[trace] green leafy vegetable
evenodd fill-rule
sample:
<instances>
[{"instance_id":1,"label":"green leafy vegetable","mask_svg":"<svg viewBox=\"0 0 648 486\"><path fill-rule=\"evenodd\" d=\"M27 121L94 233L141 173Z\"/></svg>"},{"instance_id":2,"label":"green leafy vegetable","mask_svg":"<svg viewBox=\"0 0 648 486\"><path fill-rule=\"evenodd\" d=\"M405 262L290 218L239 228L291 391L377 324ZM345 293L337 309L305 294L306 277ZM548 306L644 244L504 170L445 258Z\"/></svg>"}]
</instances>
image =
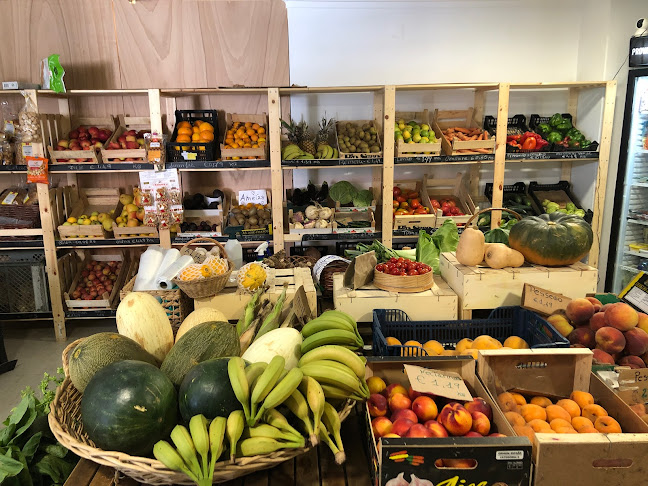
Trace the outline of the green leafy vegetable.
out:
<instances>
[{"instance_id":1,"label":"green leafy vegetable","mask_svg":"<svg viewBox=\"0 0 648 486\"><path fill-rule=\"evenodd\" d=\"M508 245L509 241L510 228L517 223L517 219L513 218L505 222L498 228L493 229L488 231L484 234L486 243L503 243Z\"/></svg>"},{"instance_id":2,"label":"green leafy vegetable","mask_svg":"<svg viewBox=\"0 0 648 486\"><path fill-rule=\"evenodd\" d=\"M340 181L332 185L329 190L329 194L332 199L342 204L347 204L352 202L358 191L352 184L346 181Z\"/></svg>"},{"instance_id":3,"label":"green leafy vegetable","mask_svg":"<svg viewBox=\"0 0 648 486\"><path fill-rule=\"evenodd\" d=\"M435 274L439 274L439 260L441 252L447 252L456 251L459 239L458 230L456 225L452 219L447 219L431 236L423 230L419 230L419 236L416 248L416 260L425 263L433 268Z\"/></svg>"},{"instance_id":4,"label":"green leafy vegetable","mask_svg":"<svg viewBox=\"0 0 648 486\"><path fill-rule=\"evenodd\" d=\"M359 190L353 197L353 205L356 207L366 207L370 206L373 201L373 193L369 190Z\"/></svg>"},{"instance_id":5,"label":"green leafy vegetable","mask_svg":"<svg viewBox=\"0 0 648 486\"><path fill-rule=\"evenodd\" d=\"M375 251L376 258L378 263L384 263L393 257L397 258L401 257L415 261L416 259L416 250L413 249L409 250L396 250L386 247L379 240L375 240L369 245L361 243L356 246L356 250L345 250L345 258L352 258L371 251Z\"/></svg>"}]
</instances>

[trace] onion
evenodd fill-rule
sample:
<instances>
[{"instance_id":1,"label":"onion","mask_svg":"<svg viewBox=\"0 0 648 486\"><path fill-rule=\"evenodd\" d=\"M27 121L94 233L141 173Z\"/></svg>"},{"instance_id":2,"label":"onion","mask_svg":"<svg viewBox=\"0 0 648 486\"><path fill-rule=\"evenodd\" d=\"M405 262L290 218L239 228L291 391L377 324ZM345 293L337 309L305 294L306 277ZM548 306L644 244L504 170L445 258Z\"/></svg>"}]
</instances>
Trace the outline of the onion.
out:
<instances>
[{"instance_id":1,"label":"onion","mask_svg":"<svg viewBox=\"0 0 648 486\"><path fill-rule=\"evenodd\" d=\"M319 210L316 206L312 205L311 205L306 208L305 213L306 218L314 220L319 218Z\"/></svg>"},{"instance_id":2,"label":"onion","mask_svg":"<svg viewBox=\"0 0 648 486\"><path fill-rule=\"evenodd\" d=\"M325 207L323 207L319 209L319 217L322 219L329 220L332 216L333 212L331 208Z\"/></svg>"},{"instance_id":3,"label":"onion","mask_svg":"<svg viewBox=\"0 0 648 486\"><path fill-rule=\"evenodd\" d=\"M300 211L293 213L293 222L298 223L303 223L304 221L304 213Z\"/></svg>"}]
</instances>

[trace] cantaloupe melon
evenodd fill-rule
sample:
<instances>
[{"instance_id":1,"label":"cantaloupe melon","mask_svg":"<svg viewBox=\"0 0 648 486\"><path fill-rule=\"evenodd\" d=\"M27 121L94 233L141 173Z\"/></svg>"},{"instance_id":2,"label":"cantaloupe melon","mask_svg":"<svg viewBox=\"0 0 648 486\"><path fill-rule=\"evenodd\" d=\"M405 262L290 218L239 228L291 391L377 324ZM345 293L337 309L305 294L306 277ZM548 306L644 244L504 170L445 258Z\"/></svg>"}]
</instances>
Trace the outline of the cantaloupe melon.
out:
<instances>
[{"instance_id":1,"label":"cantaloupe melon","mask_svg":"<svg viewBox=\"0 0 648 486\"><path fill-rule=\"evenodd\" d=\"M108 365L118 361L131 360L147 362L156 366L160 364L155 357L146 351L137 343L131 339L116 333L107 332L91 335L76 346L68 358L69 376L74 386L82 392L96 372Z\"/></svg>"},{"instance_id":2,"label":"cantaloupe melon","mask_svg":"<svg viewBox=\"0 0 648 486\"><path fill-rule=\"evenodd\" d=\"M175 340L176 342L190 329L201 323L210 322L227 321L225 315L217 309L207 307L203 307L195 310L187 316L180 326L176 334Z\"/></svg>"},{"instance_id":3,"label":"cantaloupe melon","mask_svg":"<svg viewBox=\"0 0 648 486\"><path fill-rule=\"evenodd\" d=\"M162 362L174 344L173 331L168 317L165 310L155 297L149 294L141 292L131 292L122 300L117 309L116 318L119 334L131 338L157 359Z\"/></svg>"}]
</instances>

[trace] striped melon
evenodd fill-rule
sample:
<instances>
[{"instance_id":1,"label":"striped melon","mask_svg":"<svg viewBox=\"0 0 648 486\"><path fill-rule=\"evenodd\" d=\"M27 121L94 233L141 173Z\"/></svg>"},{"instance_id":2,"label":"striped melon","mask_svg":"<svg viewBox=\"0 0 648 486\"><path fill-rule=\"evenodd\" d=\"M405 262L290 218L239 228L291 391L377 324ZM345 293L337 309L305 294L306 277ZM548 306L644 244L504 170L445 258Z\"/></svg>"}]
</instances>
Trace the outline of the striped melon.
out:
<instances>
[{"instance_id":1,"label":"striped melon","mask_svg":"<svg viewBox=\"0 0 648 486\"><path fill-rule=\"evenodd\" d=\"M223 313L216 309L208 307L204 307L195 310L187 316L178 329L175 339L175 343L190 329L199 324L209 322L228 321Z\"/></svg>"}]
</instances>

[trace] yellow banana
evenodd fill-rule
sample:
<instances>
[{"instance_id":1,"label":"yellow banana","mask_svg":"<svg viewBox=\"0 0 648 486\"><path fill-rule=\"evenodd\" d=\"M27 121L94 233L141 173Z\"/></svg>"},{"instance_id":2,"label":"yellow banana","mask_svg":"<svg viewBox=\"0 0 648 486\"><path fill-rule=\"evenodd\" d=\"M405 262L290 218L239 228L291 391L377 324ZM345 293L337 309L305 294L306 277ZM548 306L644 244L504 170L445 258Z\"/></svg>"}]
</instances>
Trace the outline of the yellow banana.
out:
<instances>
[{"instance_id":1,"label":"yellow banana","mask_svg":"<svg viewBox=\"0 0 648 486\"><path fill-rule=\"evenodd\" d=\"M210 478L213 478L214 466L222 454L224 447L224 438L226 430L227 418L223 417L217 417L212 420L209 429L209 436L211 456L210 469Z\"/></svg>"},{"instance_id":2,"label":"yellow banana","mask_svg":"<svg viewBox=\"0 0 648 486\"><path fill-rule=\"evenodd\" d=\"M253 385L266 368L268 363L262 362L258 362L251 364L245 368L245 373L249 388L251 390L253 389Z\"/></svg>"},{"instance_id":3,"label":"yellow banana","mask_svg":"<svg viewBox=\"0 0 648 486\"><path fill-rule=\"evenodd\" d=\"M284 448L296 448L303 447L298 443L278 441L274 439L266 437L257 437L253 438L249 438L242 441L239 445L240 454L247 457L271 453Z\"/></svg>"},{"instance_id":4,"label":"yellow banana","mask_svg":"<svg viewBox=\"0 0 648 486\"><path fill-rule=\"evenodd\" d=\"M302 380L299 388L305 397L313 416L313 428L315 432L318 431L324 409L325 399L324 393L319 383L313 378L309 376L304 376Z\"/></svg>"},{"instance_id":5,"label":"yellow banana","mask_svg":"<svg viewBox=\"0 0 648 486\"><path fill-rule=\"evenodd\" d=\"M290 433L297 436L302 436L294 427L292 427L289 423L285 416L275 409L273 408L267 410L263 418L264 422L275 427L284 432Z\"/></svg>"},{"instance_id":6,"label":"yellow banana","mask_svg":"<svg viewBox=\"0 0 648 486\"><path fill-rule=\"evenodd\" d=\"M282 440L290 442L298 442L304 444L304 440L300 433L296 435L291 433L283 432L277 428L267 424L259 424L261 425L246 428L244 434L248 437L269 437L278 440Z\"/></svg>"},{"instance_id":7,"label":"yellow banana","mask_svg":"<svg viewBox=\"0 0 648 486\"><path fill-rule=\"evenodd\" d=\"M203 477L200 466L197 459L196 450L189 431L183 425L176 425L172 431L170 436L178 452L191 472L199 478L203 480Z\"/></svg>"},{"instance_id":8,"label":"yellow banana","mask_svg":"<svg viewBox=\"0 0 648 486\"><path fill-rule=\"evenodd\" d=\"M250 419L250 393L249 386L245 371L245 363L243 359L239 357L231 357L228 363L228 374L233 391L239 402L242 404L244 413L246 419Z\"/></svg>"},{"instance_id":9,"label":"yellow banana","mask_svg":"<svg viewBox=\"0 0 648 486\"><path fill-rule=\"evenodd\" d=\"M359 379L364 379L365 375L365 364L361 358L352 351L341 346L333 345L325 345L314 349L303 355L299 361L298 366L302 366L315 361L324 360L329 360L344 364L350 368Z\"/></svg>"},{"instance_id":10,"label":"yellow banana","mask_svg":"<svg viewBox=\"0 0 648 486\"><path fill-rule=\"evenodd\" d=\"M336 463L340 464L344 463L346 458L344 452L339 450L336 445L331 439L329 435L328 431L325 425L321 424L319 431L319 436L322 441L324 441L334 454Z\"/></svg>"},{"instance_id":11,"label":"yellow banana","mask_svg":"<svg viewBox=\"0 0 648 486\"><path fill-rule=\"evenodd\" d=\"M189 424L189 429L195 448L202 460L202 469L203 477L208 477L209 473L208 467L209 461L209 451L210 447L207 426L207 419L201 414L191 418Z\"/></svg>"},{"instance_id":12,"label":"yellow banana","mask_svg":"<svg viewBox=\"0 0 648 486\"><path fill-rule=\"evenodd\" d=\"M359 394L351 392L349 390L338 387L330 384L320 383L325 396L328 399L343 399L341 400L351 399L357 401L364 401L366 400L364 396L360 396Z\"/></svg>"},{"instance_id":13,"label":"yellow banana","mask_svg":"<svg viewBox=\"0 0 648 486\"><path fill-rule=\"evenodd\" d=\"M356 394L359 396L365 396L365 392L362 388L361 384L355 374L347 374L319 361L304 365L301 369L305 376L310 376L317 380L320 384L327 384L348 390L349 394Z\"/></svg>"},{"instance_id":14,"label":"yellow banana","mask_svg":"<svg viewBox=\"0 0 648 486\"><path fill-rule=\"evenodd\" d=\"M340 329L328 329L319 331L311 335L304 340L301 345L301 353L304 354L320 346L327 345L346 345L357 349L361 348L364 344L360 338L352 331Z\"/></svg>"},{"instance_id":15,"label":"yellow banana","mask_svg":"<svg viewBox=\"0 0 648 486\"><path fill-rule=\"evenodd\" d=\"M326 402L325 401L322 419L323 423L329 432L333 437L337 446L340 451L344 452L344 448L340 433L341 429L341 424L338 412L330 403Z\"/></svg>"},{"instance_id":16,"label":"yellow banana","mask_svg":"<svg viewBox=\"0 0 648 486\"><path fill-rule=\"evenodd\" d=\"M257 379L251 394L251 406L249 422L251 424L253 419L256 415L257 405L264 400L267 396L274 388L281 375L285 368L285 359L281 356L274 356L262 374Z\"/></svg>"},{"instance_id":17,"label":"yellow banana","mask_svg":"<svg viewBox=\"0 0 648 486\"><path fill-rule=\"evenodd\" d=\"M313 446L317 445L318 441L317 435L314 431L312 423L310 419L309 409L307 401L299 390L296 390L283 402L295 416L302 421L309 436L310 441Z\"/></svg>"},{"instance_id":18,"label":"yellow banana","mask_svg":"<svg viewBox=\"0 0 648 486\"><path fill-rule=\"evenodd\" d=\"M304 325L301 331L304 338L307 338L316 333L321 331L335 329L344 330L355 333L355 326L351 324L344 318L337 316L324 317L323 315L310 321Z\"/></svg>"},{"instance_id":19,"label":"yellow banana","mask_svg":"<svg viewBox=\"0 0 648 486\"><path fill-rule=\"evenodd\" d=\"M254 419L255 425L263 415L267 409L275 408L283 403L298 387L303 377L301 369L296 367L290 370L287 374L274 388L266 397Z\"/></svg>"},{"instance_id":20,"label":"yellow banana","mask_svg":"<svg viewBox=\"0 0 648 486\"><path fill-rule=\"evenodd\" d=\"M168 442L161 440L154 445L153 450L154 457L165 465L169 469L187 474L194 482L198 483L199 479L187 466L179 454Z\"/></svg>"},{"instance_id":21,"label":"yellow banana","mask_svg":"<svg viewBox=\"0 0 648 486\"><path fill-rule=\"evenodd\" d=\"M245 424L245 419L243 411L237 410L231 413L227 419L226 429L226 433L230 447L230 458L231 462L234 462L236 453L236 446L243 432Z\"/></svg>"}]
</instances>

